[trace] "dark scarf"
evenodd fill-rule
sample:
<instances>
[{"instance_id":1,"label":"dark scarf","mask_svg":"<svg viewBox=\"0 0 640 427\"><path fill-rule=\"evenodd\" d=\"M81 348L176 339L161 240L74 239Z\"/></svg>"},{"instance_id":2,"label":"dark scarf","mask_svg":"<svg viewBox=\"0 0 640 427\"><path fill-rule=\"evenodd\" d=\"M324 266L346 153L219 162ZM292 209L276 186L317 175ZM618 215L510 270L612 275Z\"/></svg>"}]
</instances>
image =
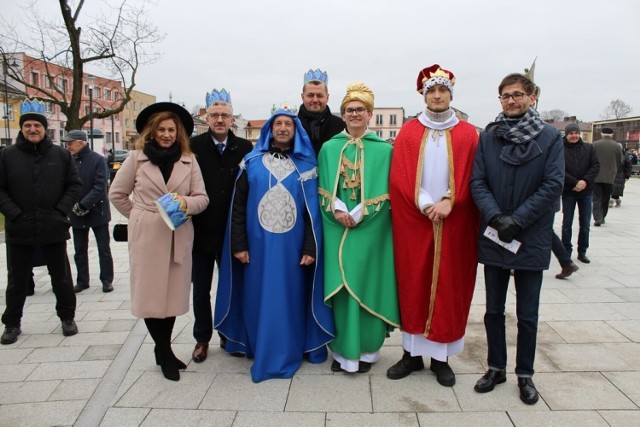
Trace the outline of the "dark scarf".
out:
<instances>
[{"instance_id":1,"label":"dark scarf","mask_svg":"<svg viewBox=\"0 0 640 427\"><path fill-rule=\"evenodd\" d=\"M159 146L155 140L152 140L145 144L143 150L144 153L154 165L158 166L162 174L165 184L169 181L174 164L181 158L182 153L178 141L166 149Z\"/></svg>"},{"instance_id":2,"label":"dark scarf","mask_svg":"<svg viewBox=\"0 0 640 427\"><path fill-rule=\"evenodd\" d=\"M541 133L544 127L544 123L539 117L537 111L530 107L529 110L521 117L512 119L505 116L503 112L498 115L494 122L487 126L487 131L493 131L497 137L502 138L506 142L501 150L500 159L509 164L514 165L521 165L526 163L543 153L534 138Z\"/></svg>"}]
</instances>

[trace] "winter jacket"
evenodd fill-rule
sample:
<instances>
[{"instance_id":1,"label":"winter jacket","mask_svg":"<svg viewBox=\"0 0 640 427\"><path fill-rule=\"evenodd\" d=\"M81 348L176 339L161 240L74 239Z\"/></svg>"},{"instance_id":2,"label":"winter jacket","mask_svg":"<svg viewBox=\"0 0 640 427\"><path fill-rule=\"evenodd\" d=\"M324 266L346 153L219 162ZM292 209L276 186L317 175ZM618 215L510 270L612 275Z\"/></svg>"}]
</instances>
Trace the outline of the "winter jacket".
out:
<instances>
[{"instance_id":1,"label":"winter jacket","mask_svg":"<svg viewBox=\"0 0 640 427\"><path fill-rule=\"evenodd\" d=\"M20 131L15 143L0 152L0 211L6 218L5 230L7 243L14 244L42 246L70 239L69 229L71 223L67 217L75 202L80 199L81 183L71 154L63 148L56 145L46 136L38 145L27 141Z\"/></svg>"},{"instance_id":2,"label":"winter jacket","mask_svg":"<svg viewBox=\"0 0 640 427\"><path fill-rule=\"evenodd\" d=\"M79 203L88 213L83 216L79 216L72 212L70 216L72 227L81 229L100 226L110 223L111 217L110 206L108 198L108 173L107 164L104 157L97 153L91 150L89 146L85 145L83 149L74 156L75 164L82 182L82 186L81 197Z\"/></svg>"},{"instance_id":3,"label":"winter jacket","mask_svg":"<svg viewBox=\"0 0 640 427\"><path fill-rule=\"evenodd\" d=\"M519 165L509 164L499 159L503 145L512 143L498 136L492 131L482 131L480 137L470 184L474 200L481 213L481 227L478 242L478 259L480 263L509 269L528 270L541 270L548 269L550 260L554 214L554 207L562 193L565 166L562 139L558 131L545 124L541 133L530 143L535 142L540 149L541 153L529 161ZM523 243L516 255L483 236L489 222L499 214L510 215L522 229L514 238Z\"/></svg>"},{"instance_id":4,"label":"winter jacket","mask_svg":"<svg viewBox=\"0 0 640 427\"><path fill-rule=\"evenodd\" d=\"M597 157L593 145L585 143L580 139L575 143L571 143L563 138L564 146L565 170L565 178L563 192L564 195L585 196L592 194L593 190L594 180L600 168L600 164ZM581 179L587 183L587 187L583 190L578 192L572 190Z\"/></svg>"}]
</instances>

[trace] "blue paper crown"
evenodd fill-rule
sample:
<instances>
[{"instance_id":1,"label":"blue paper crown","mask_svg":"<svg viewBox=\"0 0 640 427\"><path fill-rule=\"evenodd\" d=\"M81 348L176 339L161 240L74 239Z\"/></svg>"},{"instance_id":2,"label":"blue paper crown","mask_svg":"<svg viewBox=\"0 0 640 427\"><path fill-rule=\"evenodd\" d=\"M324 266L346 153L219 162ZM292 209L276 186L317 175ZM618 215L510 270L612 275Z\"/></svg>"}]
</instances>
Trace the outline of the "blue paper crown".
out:
<instances>
[{"instance_id":1,"label":"blue paper crown","mask_svg":"<svg viewBox=\"0 0 640 427\"><path fill-rule=\"evenodd\" d=\"M324 72L319 69L314 70L310 70L305 73L304 78L304 84L308 83L310 81L318 81L324 83L326 86L328 83L328 77L327 72Z\"/></svg>"},{"instance_id":2,"label":"blue paper crown","mask_svg":"<svg viewBox=\"0 0 640 427\"><path fill-rule=\"evenodd\" d=\"M230 104L232 103L230 93L223 88L219 92L217 89L213 89L210 93L207 91L206 98L206 106L207 108L211 105L218 101L223 102Z\"/></svg>"},{"instance_id":3,"label":"blue paper crown","mask_svg":"<svg viewBox=\"0 0 640 427\"><path fill-rule=\"evenodd\" d=\"M20 110L21 115L30 113L34 113L38 114L45 115L46 109L45 103L36 99L31 100L26 99L21 103Z\"/></svg>"},{"instance_id":4,"label":"blue paper crown","mask_svg":"<svg viewBox=\"0 0 640 427\"><path fill-rule=\"evenodd\" d=\"M295 115L297 115L298 110L295 106L286 102L282 102L280 105L273 104L271 111L271 115L273 115L276 111L281 110L289 111L290 112Z\"/></svg>"}]
</instances>

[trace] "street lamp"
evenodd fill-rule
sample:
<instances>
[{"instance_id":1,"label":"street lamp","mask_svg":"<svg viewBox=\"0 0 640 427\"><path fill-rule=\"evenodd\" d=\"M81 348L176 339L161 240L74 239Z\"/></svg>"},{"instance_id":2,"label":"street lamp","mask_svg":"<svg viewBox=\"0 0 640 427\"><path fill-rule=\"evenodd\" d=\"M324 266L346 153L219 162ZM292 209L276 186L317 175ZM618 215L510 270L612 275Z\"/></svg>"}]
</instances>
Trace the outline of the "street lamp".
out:
<instances>
[{"instance_id":1,"label":"street lamp","mask_svg":"<svg viewBox=\"0 0 640 427\"><path fill-rule=\"evenodd\" d=\"M3 118L5 119L5 135L8 146L11 142L10 128L9 117L9 108L10 108L8 96L8 71L9 67L16 67L17 65L15 58L11 57L12 63L8 64L6 55L4 51L2 53L3 70L4 86L4 114Z\"/></svg>"},{"instance_id":2,"label":"street lamp","mask_svg":"<svg viewBox=\"0 0 640 427\"><path fill-rule=\"evenodd\" d=\"M89 75L87 76L88 80L89 97L90 117L90 148L93 152L94 143L93 116L93 88L95 76Z\"/></svg>"}]
</instances>

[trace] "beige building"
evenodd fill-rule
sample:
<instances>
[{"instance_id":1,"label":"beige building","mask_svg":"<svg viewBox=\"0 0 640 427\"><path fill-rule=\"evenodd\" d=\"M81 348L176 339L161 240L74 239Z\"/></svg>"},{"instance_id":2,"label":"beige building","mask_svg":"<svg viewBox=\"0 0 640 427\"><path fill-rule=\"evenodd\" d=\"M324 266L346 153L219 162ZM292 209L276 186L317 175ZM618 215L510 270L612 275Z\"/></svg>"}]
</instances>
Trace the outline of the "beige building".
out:
<instances>
[{"instance_id":1,"label":"beige building","mask_svg":"<svg viewBox=\"0 0 640 427\"><path fill-rule=\"evenodd\" d=\"M136 119L139 113L146 107L156 102L156 96L133 90L131 93L131 100L125 107L122 113L124 117L124 136L122 145L122 149L126 149L130 150L134 148L135 141L138 135L136 128ZM116 146L119 146L118 141L118 136L116 133Z\"/></svg>"},{"instance_id":2,"label":"beige building","mask_svg":"<svg viewBox=\"0 0 640 427\"><path fill-rule=\"evenodd\" d=\"M403 107L396 107L384 108L377 107L374 108L372 117L369 123L369 130L375 132L378 137L393 143L403 124L405 111Z\"/></svg>"}]
</instances>

